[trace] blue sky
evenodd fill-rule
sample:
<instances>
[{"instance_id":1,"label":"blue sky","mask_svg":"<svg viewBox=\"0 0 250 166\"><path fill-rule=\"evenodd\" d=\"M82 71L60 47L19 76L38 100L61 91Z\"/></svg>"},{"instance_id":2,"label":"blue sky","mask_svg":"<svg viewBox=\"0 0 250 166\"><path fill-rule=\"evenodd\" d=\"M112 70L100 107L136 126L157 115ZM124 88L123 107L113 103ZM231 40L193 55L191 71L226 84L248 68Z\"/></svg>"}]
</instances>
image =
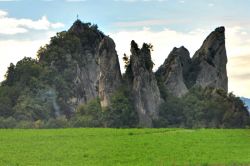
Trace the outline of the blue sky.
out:
<instances>
[{"instance_id":1,"label":"blue sky","mask_svg":"<svg viewBox=\"0 0 250 166\"><path fill-rule=\"evenodd\" d=\"M183 45L189 49L191 55L198 49L207 35L217 27L222 25L226 27L226 38L227 50L229 61L228 65L229 85L229 90L240 96L250 97L250 60L250 13L249 8L250 4L250 0L151 0L0 0L0 58L1 62L0 69L0 80L3 80L6 69L10 62L16 62L25 56L35 57L37 49L49 41L49 38L53 36L56 32L68 29L76 19L77 13L82 21L98 24L100 30L109 35L115 40L118 53L121 57L125 52L129 54L129 46L130 40L135 39L140 45L144 42L149 42L153 44L155 48L153 54L153 58L155 62L155 70L162 63L174 46L178 47Z\"/></svg>"},{"instance_id":2,"label":"blue sky","mask_svg":"<svg viewBox=\"0 0 250 166\"><path fill-rule=\"evenodd\" d=\"M21 18L29 18L35 20L40 18L43 16L47 16L51 22L63 22L66 28L70 27L78 13L80 19L84 21L96 23L101 27L103 31L112 31L124 28L129 29L135 29L140 27L121 26L117 23L126 22L138 22L148 20L162 20L162 23L151 26L157 30L165 27L167 24L169 28L183 31L187 31L197 27L217 26L223 24L231 24L237 21L243 24L250 16L249 8L250 4L250 0L237 0L237 4L235 0L12 0L0 0L0 9L8 12L10 17Z\"/></svg>"}]
</instances>

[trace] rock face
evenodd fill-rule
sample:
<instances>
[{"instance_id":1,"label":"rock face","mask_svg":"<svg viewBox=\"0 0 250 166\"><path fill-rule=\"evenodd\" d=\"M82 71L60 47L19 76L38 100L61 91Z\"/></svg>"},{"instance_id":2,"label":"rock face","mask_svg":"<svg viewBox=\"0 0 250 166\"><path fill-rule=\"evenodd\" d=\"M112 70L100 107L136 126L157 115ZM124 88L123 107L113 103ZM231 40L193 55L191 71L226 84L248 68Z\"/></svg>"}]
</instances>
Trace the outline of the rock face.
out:
<instances>
[{"instance_id":1,"label":"rock face","mask_svg":"<svg viewBox=\"0 0 250 166\"><path fill-rule=\"evenodd\" d=\"M167 90L173 95L179 97L187 93L189 89L195 86L199 86L204 88L208 87L225 90L227 93L228 87L228 80L226 67L227 61L227 57L225 45L225 27L220 27L215 29L205 40L200 48L194 55L190 60L188 49L182 47L178 48L174 48L167 58L162 66L156 71L156 76L161 78Z\"/></svg>"},{"instance_id":2,"label":"rock face","mask_svg":"<svg viewBox=\"0 0 250 166\"><path fill-rule=\"evenodd\" d=\"M131 43L131 54L130 60L132 79L131 83L133 98L134 96L134 101L135 109L137 112L139 116L139 125L143 127L151 127L152 125L152 120L158 118L158 107L161 102L160 94L154 74L152 71L153 64L151 60L151 55L149 47L147 44L143 44L143 48L139 49L137 44L133 41Z\"/></svg>"},{"instance_id":3,"label":"rock face","mask_svg":"<svg viewBox=\"0 0 250 166\"><path fill-rule=\"evenodd\" d=\"M192 59L193 63L193 65L197 65L196 68L198 72L194 74L195 84L193 85L204 87L209 87L223 89L228 92L228 80L226 67L227 61L227 57L225 45L225 29L224 27L220 27L215 29L206 39L203 43L201 47L194 55Z\"/></svg>"},{"instance_id":4,"label":"rock face","mask_svg":"<svg viewBox=\"0 0 250 166\"><path fill-rule=\"evenodd\" d=\"M52 83L53 87L56 87L60 102L65 111L63 112L74 112L77 107L99 97L101 102L101 107L107 107L109 104L111 94L119 88L122 82L122 79L118 57L117 53L115 49L115 44L113 40L99 31L97 26L89 23L84 23L79 20L76 20L69 30L58 33L56 37L53 37L49 45L47 45L44 52L41 51L39 61L45 64L56 73L56 76L59 81ZM59 82L58 86L53 86Z\"/></svg>"},{"instance_id":5,"label":"rock face","mask_svg":"<svg viewBox=\"0 0 250 166\"><path fill-rule=\"evenodd\" d=\"M81 21L77 20L69 30L68 33L71 33L78 37L81 43L78 54L74 57L77 57L76 70L76 75L74 80L73 81L75 85L75 96L71 98L72 103L76 106L80 104L83 104L89 101L98 97L98 82L100 70L98 63L98 48L104 36L95 29L87 24L82 23Z\"/></svg>"},{"instance_id":6,"label":"rock face","mask_svg":"<svg viewBox=\"0 0 250 166\"><path fill-rule=\"evenodd\" d=\"M99 57L99 66L100 70L99 85L99 95L102 108L103 107L107 107L110 103L110 97L114 91L115 92L121 85L122 81L122 79L119 62L117 53L115 49L115 45L114 41L110 38L108 37L104 37L100 44L98 53Z\"/></svg>"},{"instance_id":7,"label":"rock face","mask_svg":"<svg viewBox=\"0 0 250 166\"><path fill-rule=\"evenodd\" d=\"M110 99L113 93L121 87L129 87L129 97L133 99L132 103L139 118L139 125L143 127L152 127L153 120L158 118L158 108L162 101L160 91L165 89L159 89L157 81L159 77L161 82L170 93L175 96L180 97L187 93L189 89L195 86L218 88L223 89L227 92L227 72L226 70L227 58L225 46L225 40L224 27L219 27L207 37L200 49L196 52L191 60L188 50L184 47L176 48L173 49L164 63L155 74L152 70L154 64L151 59L151 45L144 43L141 49L133 40L131 43L131 55L129 60L125 55L127 68L123 78L122 77L117 53L115 49L115 44L113 40L99 31L96 25L92 25L88 23L83 23L78 19L69 30L57 34L57 36L51 39L51 43L47 45L45 51L41 51L39 62L44 63L52 74L52 78L49 82L57 97L54 101L59 103L61 112L70 115L79 105L84 104L93 99L100 98L101 107L108 107L110 104ZM124 85L128 82L128 86ZM168 98L164 97L165 101Z\"/></svg>"},{"instance_id":8,"label":"rock face","mask_svg":"<svg viewBox=\"0 0 250 166\"><path fill-rule=\"evenodd\" d=\"M179 97L180 97L189 91L185 83L185 81L184 76L188 74L187 72L188 72L191 62L191 58L190 57L189 52L186 48L182 46L182 47L173 49L166 60L165 60L164 64L160 66L156 73L157 76L160 77L164 84L166 89L173 95Z\"/></svg>"}]
</instances>

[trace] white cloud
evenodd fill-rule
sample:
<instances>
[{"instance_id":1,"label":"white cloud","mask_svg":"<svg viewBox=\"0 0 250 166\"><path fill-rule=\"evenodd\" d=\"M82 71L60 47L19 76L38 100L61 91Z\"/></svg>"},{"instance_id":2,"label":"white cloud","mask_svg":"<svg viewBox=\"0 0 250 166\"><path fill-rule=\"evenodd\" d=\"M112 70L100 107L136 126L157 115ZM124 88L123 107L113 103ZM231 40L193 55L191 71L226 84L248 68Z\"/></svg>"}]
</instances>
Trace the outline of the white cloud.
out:
<instances>
[{"instance_id":1,"label":"white cloud","mask_svg":"<svg viewBox=\"0 0 250 166\"><path fill-rule=\"evenodd\" d=\"M152 57L155 64L155 69L161 65L170 52L174 47L179 47L183 45L188 48L188 49L191 53L192 54L199 48L207 34L207 31L197 30L186 33L178 32L173 30L167 29L158 32L156 31L151 31L150 28L144 28L143 30L137 31L123 31L111 34L109 35L115 40L116 46L116 47L120 56L122 56L124 52L125 53L129 55L130 55L130 44L131 40L135 40L141 46L144 42L153 44L154 48L154 50L152 53ZM121 59L123 57L120 57L120 61Z\"/></svg>"},{"instance_id":2,"label":"white cloud","mask_svg":"<svg viewBox=\"0 0 250 166\"><path fill-rule=\"evenodd\" d=\"M249 98L250 96L249 88L250 86L250 67L249 69L250 63L250 54L245 55L230 57L228 65L228 70L230 77L230 81L229 88L233 91L241 96L245 96Z\"/></svg>"},{"instance_id":3,"label":"white cloud","mask_svg":"<svg viewBox=\"0 0 250 166\"><path fill-rule=\"evenodd\" d=\"M10 63L14 63L14 64L20 60L24 57L29 57L36 58L36 53L40 47L40 46L44 45L49 42L50 37L54 35L55 35L55 33L49 32L44 34L44 37L36 40L8 40L0 41L0 52L1 56L0 75L0 80L3 80L8 66L9 66Z\"/></svg>"},{"instance_id":4,"label":"white cloud","mask_svg":"<svg viewBox=\"0 0 250 166\"><path fill-rule=\"evenodd\" d=\"M31 57L36 58L36 53L39 47L49 42L50 37L54 36L55 34L54 30L57 28L60 28L64 26L62 23L53 23L49 22L46 16L44 16L37 20L26 19L22 18L21 19L13 18L8 17L8 13L6 11L0 10L0 35L5 38L0 38L0 58L1 62L0 69L0 81L4 79L4 75L10 63L15 63L20 60L24 57ZM33 34L37 37L35 39L31 39ZM24 33L26 34L20 37L20 34L22 34Z\"/></svg>"},{"instance_id":5,"label":"white cloud","mask_svg":"<svg viewBox=\"0 0 250 166\"><path fill-rule=\"evenodd\" d=\"M7 16L8 13L6 11L0 10L0 18Z\"/></svg>"},{"instance_id":6,"label":"white cloud","mask_svg":"<svg viewBox=\"0 0 250 166\"><path fill-rule=\"evenodd\" d=\"M47 30L51 29L60 28L64 26L62 23L53 23L49 22L46 16L43 16L43 17L39 19L34 21L30 19L20 19L12 18L8 17L8 13L6 11L0 10L0 34L11 35L22 33L27 33L30 29L35 30Z\"/></svg>"},{"instance_id":7,"label":"white cloud","mask_svg":"<svg viewBox=\"0 0 250 166\"><path fill-rule=\"evenodd\" d=\"M131 40L135 40L141 46L143 42L152 43L154 47L154 51L152 53L152 58L155 64L154 71L163 63L165 59L173 48L174 47L179 47L183 45L190 51L191 56L198 50L202 43L208 35L213 29L198 29L185 33L167 29L158 32L152 31L148 27L138 31L122 31L115 33L111 33L110 35L115 41L116 45L123 72L124 70L124 65L122 61L122 57L124 53L130 56L130 44ZM232 91L236 94L242 96L250 97L250 77L243 79L246 75L250 73L249 65L242 65L242 63L245 64L246 59L241 58L236 62L235 57L243 56L247 56L250 61L250 35L245 34L245 29L239 27L226 27L226 43L227 51L229 62L227 68L228 68L229 84L229 91Z\"/></svg>"}]
</instances>

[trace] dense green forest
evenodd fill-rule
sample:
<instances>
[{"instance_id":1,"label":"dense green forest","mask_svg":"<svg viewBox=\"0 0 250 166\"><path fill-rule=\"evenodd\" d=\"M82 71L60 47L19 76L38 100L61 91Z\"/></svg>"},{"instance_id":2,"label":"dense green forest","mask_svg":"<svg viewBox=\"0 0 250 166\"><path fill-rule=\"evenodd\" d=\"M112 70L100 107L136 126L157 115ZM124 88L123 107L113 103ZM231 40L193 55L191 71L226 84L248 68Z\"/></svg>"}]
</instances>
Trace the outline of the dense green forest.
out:
<instances>
[{"instance_id":1,"label":"dense green forest","mask_svg":"<svg viewBox=\"0 0 250 166\"><path fill-rule=\"evenodd\" d=\"M138 116L132 103L134 97L129 93L130 89L128 83L130 78L129 74L130 66L128 56L124 58L127 70L123 77L123 85L111 96L111 104L106 108L101 108L100 101L98 98L94 99L83 105L78 105L74 112L67 103L68 99L75 93L72 82L76 64L81 62L84 67L84 62L80 59L79 54L83 46L93 48L98 41L98 37L103 36L103 33L97 29L97 25L84 24L89 31L82 36L74 32L68 31L61 32L51 39L50 43L39 50L37 54L37 59L27 58L26 56L15 65L11 63L5 76L6 79L1 83L0 90L0 128L53 128L76 127L139 127L138 122ZM246 107L239 97L219 89L193 87L188 93L183 96L178 98L171 95L166 89L160 78L157 79L161 95L164 100L158 110L160 118L153 121L154 127L173 127L196 128L244 128L250 125L249 113ZM152 70L153 63L150 57L145 57L148 67ZM152 45L148 43L147 47L152 50Z\"/></svg>"}]
</instances>

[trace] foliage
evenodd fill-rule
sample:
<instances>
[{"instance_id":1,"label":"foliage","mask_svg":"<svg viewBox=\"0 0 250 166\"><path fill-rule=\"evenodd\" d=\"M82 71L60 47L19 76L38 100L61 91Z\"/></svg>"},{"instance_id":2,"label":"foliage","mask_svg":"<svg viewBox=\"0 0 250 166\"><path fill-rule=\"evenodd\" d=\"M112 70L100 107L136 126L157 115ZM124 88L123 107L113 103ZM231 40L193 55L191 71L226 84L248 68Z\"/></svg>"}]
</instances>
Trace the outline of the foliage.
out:
<instances>
[{"instance_id":1,"label":"foliage","mask_svg":"<svg viewBox=\"0 0 250 166\"><path fill-rule=\"evenodd\" d=\"M170 97L172 98L168 98L166 101L161 104L159 110L160 110L159 115L159 119L155 121L154 122L154 126L157 127L185 127L185 116L183 110L184 105L182 101L175 97Z\"/></svg>"},{"instance_id":2,"label":"foliage","mask_svg":"<svg viewBox=\"0 0 250 166\"><path fill-rule=\"evenodd\" d=\"M27 86L32 87L36 86L35 83L36 80L38 76L42 73L43 69L41 65L34 59L25 57L26 58L24 58L18 62L17 63L15 67L13 64L10 64L10 66L7 71L6 76L5 74L6 80L1 84L4 86L12 86L18 84L20 85L17 85L23 87Z\"/></svg>"},{"instance_id":3,"label":"foliage","mask_svg":"<svg viewBox=\"0 0 250 166\"><path fill-rule=\"evenodd\" d=\"M155 127L169 127L173 126L176 127L199 128L243 128L249 125L249 113L243 102L239 98L235 96L231 93L228 94L224 91L220 89L207 88L203 89L200 87L196 87L191 89L188 93L179 99L172 96L168 96L165 101L160 107L160 116L159 120L155 122Z\"/></svg>"},{"instance_id":4,"label":"foliage","mask_svg":"<svg viewBox=\"0 0 250 166\"><path fill-rule=\"evenodd\" d=\"M125 66L124 66L126 70L129 65L130 63L130 58L125 54L124 53L123 59Z\"/></svg>"},{"instance_id":5,"label":"foliage","mask_svg":"<svg viewBox=\"0 0 250 166\"><path fill-rule=\"evenodd\" d=\"M3 118L5 117L0 117L0 128L15 128L16 126L16 121L13 117Z\"/></svg>"},{"instance_id":6,"label":"foliage","mask_svg":"<svg viewBox=\"0 0 250 166\"><path fill-rule=\"evenodd\" d=\"M67 119L66 116L59 116L55 118L50 118L45 124L44 128L65 128L69 127L69 124ZM36 128L42 128L42 126L41 126L42 124L39 124L35 123L39 126ZM38 120L37 122L39 122Z\"/></svg>"},{"instance_id":7,"label":"foliage","mask_svg":"<svg viewBox=\"0 0 250 166\"><path fill-rule=\"evenodd\" d=\"M152 44L148 44L144 43L141 50L142 51L144 56L143 58L145 63L145 67L150 71L152 71L154 64L151 57L151 51L153 50L153 46Z\"/></svg>"},{"instance_id":8,"label":"foliage","mask_svg":"<svg viewBox=\"0 0 250 166\"><path fill-rule=\"evenodd\" d=\"M127 87L125 86L123 87L122 87L116 92L112 95L111 100L110 106L104 111L105 122L105 126L108 127L136 127L138 123L138 117L136 112L133 107L132 97L130 95Z\"/></svg>"},{"instance_id":9,"label":"foliage","mask_svg":"<svg viewBox=\"0 0 250 166\"><path fill-rule=\"evenodd\" d=\"M101 127L102 125L102 110L99 99L94 99L96 100L91 100L91 101L84 105L80 105L77 110L78 114L73 118L72 125L75 127Z\"/></svg>"},{"instance_id":10,"label":"foliage","mask_svg":"<svg viewBox=\"0 0 250 166\"><path fill-rule=\"evenodd\" d=\"M78 114L77 114L73 117L71 121L71 125L75 127L135 127L137 124L137 115L136 113L133 109L133 105L127 88L126 87L122 87L114 93L111 97L111 102L109 107L105 108L101 108L100 102L99 99L96 99L91 101L84 105L79 106L77 110Z\"/></svg>"}]
</instances>

